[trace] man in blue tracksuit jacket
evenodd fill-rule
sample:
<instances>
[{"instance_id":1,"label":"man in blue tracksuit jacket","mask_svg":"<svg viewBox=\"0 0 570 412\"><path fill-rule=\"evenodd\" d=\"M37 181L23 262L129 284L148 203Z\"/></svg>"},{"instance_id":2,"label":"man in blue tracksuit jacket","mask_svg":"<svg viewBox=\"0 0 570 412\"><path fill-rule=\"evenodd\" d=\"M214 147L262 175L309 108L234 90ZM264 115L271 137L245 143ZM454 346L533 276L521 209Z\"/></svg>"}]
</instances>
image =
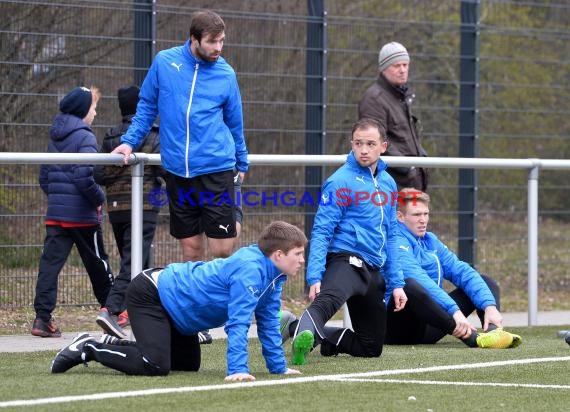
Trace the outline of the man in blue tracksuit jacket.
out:
<instances>
[{"instance_id":1,"label":"man in blue tracksuit jacket","mask_svg":"<svg viewBox=\"0 0 570 412\"><path fill-rule=\"evenodd\" d=\"M376 120L362 119L353 125L351 141L352 149L345 164L329 177L323 186L320 204L316 215L311 237L309 260L306 277L310 289L309 296L313 302L303 313L296 326L293 343L293 364L305 364L305 355L312 350L314 345L321 344L321 354L326 356L341 353L364 357L376 357L381 355L385 331L386 309L383 299L387 283L393 292L397 310L404 307L406 298L403 291L404 281L396 255L398 230L393 196L397 190L393 178L385 171L386 165L379 157L387 148L384 129ZM326 323L346 301L350 313L353 329L324 327Z\"/></svg>"},{"instance_id":2,"label":"man in blue tracksuit jacket","mask_svg":"<svg viewBox=\"0 0 570 412\"><path fill-rule=\"evenodd\" d=\"M513 342L503 345L497 334L506 335L506 341L513 335L498 329L502 327L502 316L499 310L500 289L496 282L487 276L481 275L467 263L462 261L442 243L434 233L427 231L427 226L429 219L429 195L413 188L405 188L400 191L401 199L398 203L397 213L401 234L401 242L398 246L398 257L406 279L404 290L409 299L405 309L399 312L391 312L390 308L393 304L387 291L388 312L386 344L434 344L447 334L457 337L470 347L511 347ZM485 332L497 331L491 337L491 346L486 346L478 336L489 336L489 332L480 334L466 317L476 310ZM457 288L448 294L443 288L444 280L451 282ZM520 343L519 336L515 343Z\"/></svg>"},{"instance_id":3,"label":"man in blue tracksuit jacket","mask_svg":"<svg viewBox=\"0 0 570 412\"><path fill-rule=\"evenodd\" d=\"M202 262L173 263L162 269L146 269L132 281L127 292L127 308L136 342L105 338L98 341L88 334L78 335L72 343L57 354L52 365L52 373L61 373L83 362L96 361L104 365L131 375L167 375L170 370L198 371L201 361L201 353L197 335L202 329L224 326L227 337L227 381L254 380L248 367L248 330L255 314L258 335L268 371L275 374L291 374L300 372L287 367L281 340L279 315L282 287L288 276L294 276L304 264L304 250L307 240L303 232L293 225L280 221L274 221L264 229L257 244L242 248L228 258Z\"/></svg>"},{"instance_id":4,"label":"man in blue tracksuit jacket","mask_svg":"<svg viewBox=\"0 0 570 412\"><path fill-rule=\"evenodd\" d=\"M207 238L210 252L217 257L228 257L233 248L236 236L236 220L234 182L234 167L238 172L241 181L248 169L247 151L243 129L242 103L236 75L233 69L221 56L225 33L225 25L220 16L208 9L193 14L190 26L190 39L183 45L164 50L157 54L141 87L140 98L131 126L121 140L122 144L112 152L125 154L125 162L134 149L138 148L159 115L160 121L161 162L167 173L166 180L169 199L171 235L180 240L185 260L202 260L204 256L204 233Z\"/></svg>"}]
</instances>

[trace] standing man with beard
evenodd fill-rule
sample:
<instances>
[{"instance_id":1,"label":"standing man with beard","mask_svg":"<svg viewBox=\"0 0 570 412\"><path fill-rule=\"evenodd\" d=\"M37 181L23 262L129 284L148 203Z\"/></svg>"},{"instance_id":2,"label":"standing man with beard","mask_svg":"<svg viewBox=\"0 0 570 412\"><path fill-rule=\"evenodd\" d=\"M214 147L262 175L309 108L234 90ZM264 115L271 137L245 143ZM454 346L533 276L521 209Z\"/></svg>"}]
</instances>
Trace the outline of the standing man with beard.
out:
<instances>
[{"instance_id":1,"label":"standing man with beard","mask_svg":"<svg viewBox=\"0 0 570 412\"><path fill-rule=\"evenodd\" d=\"M420 124L416 116L412 115L411 106L415 97L407 85L409 70L410 58L406 49L402 44L395 42L389 42L382 47L379 54L379 62L378 77L375 83L366 90L358 106L358 112L359 118L372 118L380 122L385 128L388 141L388 146L384 156L413 156L417 157L428 156L421 144ZM395 180L399 189L406 187L411 187L425 192L428 185L427 169L414 167L388 167L387 171Z\"/></svg>"},{"instance_id":2,"label":"standing man with beard","mask_svg":"<svg viewBox=\"0 0 570 412\"><path fill-rule=\"evenodd\" d=\"M170 211L170 232L181 243L184 260L196 261L204 258L204 234L211 253L216 257L227 257L232 252L236 235L236 221L233 173L235 167L242 178L248 169L247 150L243 130L242 102L235 72L221 56L225 35L225 23L218 14L204 9L193 14L190 26L190 37L185 44L159 52L153 62L141 88L139 104L131 126L121 140L122 144L112 152L124 154L126 161L133 150L138 147L150 129L156 117L160 117L160 138L162 163L167 172L166 179Z\"/></svg>"},{"instance_id":3,"label":"standing man with beard","mask_svg":"<svg viewBox=\"0 0 570 412\"><path fill-rule=\"evenodd\" d=\"M131 152L139 146L149 131L156 117L160 118L161 161L166 173L166 188L169 195L170 225L170 234L180 241L184 261L200 261L205 259L205 244L207 239L209 251L214 257L228 257L233 250L237 236L234 184L234 168L242 181L248 169L247 151L243 129L242 103L236 75L233 69L221 56L225 35L225 23L219 15L209 10L194 12L191 20L188 40L183 45L164 50L157 54L141 87L139 103L131 126L121 140L122 144L112 152L124 154L126 163Z\"/></svg>"}]
</instances>

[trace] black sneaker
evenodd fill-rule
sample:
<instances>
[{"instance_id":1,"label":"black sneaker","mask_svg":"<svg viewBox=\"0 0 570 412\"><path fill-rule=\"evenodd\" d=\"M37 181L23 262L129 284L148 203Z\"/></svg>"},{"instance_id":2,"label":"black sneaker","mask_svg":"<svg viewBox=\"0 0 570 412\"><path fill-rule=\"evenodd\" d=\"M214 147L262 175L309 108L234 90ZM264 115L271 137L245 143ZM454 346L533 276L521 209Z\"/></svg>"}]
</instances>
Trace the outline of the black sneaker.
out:
<instances>
[{"instance_id":1,"label":"black sneaker","mask_svg":"<svg viewBox=\"0 0 570 412\"><path fill-rule=\"evenodd\" d=\"M59 329L51 319L48 323L38 318L34 320L33 326L31 330L31 334L35 336L44 337L61 337L61 332Z\"/></svg>"},{"instance_id":2,"label":"black sneaker","mask_svg":"<svg viewBox=\"0 0 570 412\"><path fill-rule=\"evenodd\" d=\"M119 326L117 317L110 314L106 307L101 309L96 319L96 323L107 333L120 339L126 339L127 335L125 331Z\"/></svg>"},{"instance_id":3,"label":"black sneaker","mask_svg":"<svg viewBox=\"0 0 570 412\"><path fill-rule=\"evenodd\" d=\"M52 361L51 370L52 373L61 373L65 372L71 368L84 362L82 358L82 354L83 348L86 342L95 340L92 336L87 333L80 333L73 339L71 344L65 347L58 352Z\"/></svg>"},{"instance_id":4,"label":"black sneaker","mask_svg":"<svg viewBox=\"0 0 570 412\"><path fill-rule=\"evenodd\" d=\"M338 350L337 346L331 343L326 340L322 340L320 346L320 351L321 355L327 357L334 356L338 356Z\"/></svg>"},{"instance_id":5,"label":"black sneaker","mask_svg":"<svg viewBox=\"0 0 570 412\"><path fill-rule=\"evenodd\" d=\"M570 345L570 332L568 332L565 337L565 342Z\"/></svg>"},{"instance_id":6,"label":"black sneaker","mask_svg":"<svg viewBox=\"0 0 570 412\"><path fill-rule=\"evenodd\" d=\"M209 330L206 330L198 332L198 337L200 345L201 344L211 344L213 341L213 339L210 333L209 334Z\"/></svg>"}]
</instances>

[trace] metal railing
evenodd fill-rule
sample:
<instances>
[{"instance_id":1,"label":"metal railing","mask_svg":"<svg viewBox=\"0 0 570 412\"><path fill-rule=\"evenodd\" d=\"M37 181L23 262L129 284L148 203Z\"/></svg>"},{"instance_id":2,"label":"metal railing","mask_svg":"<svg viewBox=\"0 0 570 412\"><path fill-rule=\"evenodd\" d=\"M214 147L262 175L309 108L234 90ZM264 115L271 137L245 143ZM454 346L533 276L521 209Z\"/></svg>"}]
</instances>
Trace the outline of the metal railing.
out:
<instances>
[{"instance_id":1,"label":"metal railing","mask_svg":"<svg viewBox=\"0 0 570 412\"><path fill-rule=\"evenodd\" d=\"M431 157L421 158L399 157L383 157L384 161L391 166L400 167L405 166L450 168L457 169L522 169L528 171L527 187L528 251L528 326L537 325L538 302L538 185L540 170L570 170L570 160L544 159L466 158L445 158ZM136 276L142 269L142 240L143 170L145 164L160 165L160 155L156 154L135 153L130 156L129 163L132 167L132 221L141 223L132 225L132 252L131 275ZM0 164L60 164L65 163L123 165L123 155L101 154L59 154L4 152L0 154ZM262 155L250 154L249 159L252 166L332 166L344 164L347 155Z\"/></svg>"}]
</instances>

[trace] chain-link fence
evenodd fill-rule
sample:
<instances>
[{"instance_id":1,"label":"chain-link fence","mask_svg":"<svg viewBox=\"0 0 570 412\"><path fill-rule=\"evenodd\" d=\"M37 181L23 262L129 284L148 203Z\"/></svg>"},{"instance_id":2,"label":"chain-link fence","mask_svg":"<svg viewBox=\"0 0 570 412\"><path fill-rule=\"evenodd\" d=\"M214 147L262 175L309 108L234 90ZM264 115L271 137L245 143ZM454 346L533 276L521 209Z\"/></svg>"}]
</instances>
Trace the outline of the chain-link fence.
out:
<instances>
[{"instance_id":1,"label":"chain-link fence","mask_svg":"<svg viewBox=\"0 0 570 412\"><path fill-rule=\"evenodd\" d=\"M139 82L148 66L144 56L183 43L188 36L190 13L205 6L219 12L227 23L224 57L236 70L242 94L249 153L302 154L309 150L309 137L317 134L323 154L341 154L349 151L348 132L357 115L356 106L363 92L376 78L378 49L383 44L394 39L406 45L412 58L410 84L416 95L414 110L422 122L424 145L431 156L458 156L461 138L459 124L462 111L473 111L478 118L473 143L479 157L568 158L568 128L570 6L551 2L426 0L389 1L385 0L287 1L241 0L190 2L179 0L130 0L72 1L0 0L0 13L6 17L0 24L0 114L0 151L43 152L47 146L49 128L60 98L75 85L97 85L103 92L93 130L101 140L107 128L121 121L115 96L118 87ZM477 171L476 231L472 234L476 252L475 263L479 270L496 276L518 310L526 308L526 177L522 171ZM30 305L33 295L37 266L45 232L43 218L46 202L37 184L38 165L0 165L0 306ZM561 305L555 294L569 292L570 278L565 269L569 244L566 173L551 171L541 174L540 282L544 306L547 290L555 300L551 306ZM454 248L458 241L458 171L434 168L430 188L433 205L431 228ZM461 34L465 27L461 7L474 2L480 11L475 30L479 44L476 107L460 107L461 73ZM315 182L307 182L305 167L259 167L250 170L243 190L274 192L302 192ZM277 217L305 227L306 208L272 206L270 202L264 206L246 207L241 245L254 241L261 227ZM60 277L59 304L76 304L94 301L78 256L73 254ZM162 211L154 244L156 266L181 259L181 251L168 232L168 214ZM118 271L118 257L109 226L105 225L105 237L113 268ZM300 296L303 291L302 277L286 286L287 296ZM321 45L315 46L312 29L322 29ZM310 111L320 116L320 128L314 129ZM313 100L311 87L316 84L322 101ZM323 179L333 168L322 168Z\"/></svg>"}]
</instances>

